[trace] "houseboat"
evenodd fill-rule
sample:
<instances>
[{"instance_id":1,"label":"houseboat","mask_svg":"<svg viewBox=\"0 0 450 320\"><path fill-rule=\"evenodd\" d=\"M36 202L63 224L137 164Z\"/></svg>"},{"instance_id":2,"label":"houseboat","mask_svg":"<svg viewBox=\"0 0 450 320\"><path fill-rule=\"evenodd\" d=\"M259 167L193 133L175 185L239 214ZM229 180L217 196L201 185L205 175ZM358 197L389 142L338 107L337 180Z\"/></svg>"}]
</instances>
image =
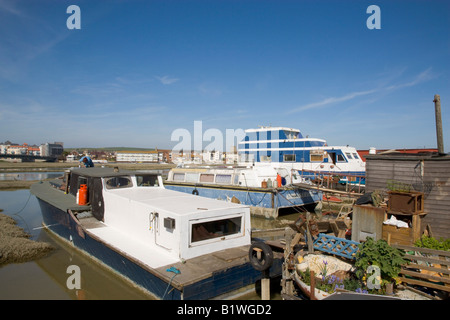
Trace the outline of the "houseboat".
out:
<instances>
[{"instance_id":1,"label":"houseboat","mask_svg":"<svg viewBox=\"0 0 450 320\"><path fill-rule=\"evenodd\" d=\"M35 183L30 190L37 198L41 208L45 228L121 276L149 292L157 299L209 299L228 296L237 290L254 289L254 283L261 278L261 273L253 268L249 260L249 250L251 243L251 227L249 206L224 202L165 189L161 175L108 168L75 168L67 171L63 178ZM272 274L281 272L274 263Z\"/></svg>"},{"instance_id":2,"label":"houseboat","mask_svg":"<svg viewBox=\"0 0 450 320\"><path fill-rule=\"evenodd\" d=\"M294 183L304 182L297 173L293 175L284 168L277 168L264 164L246 167L194 167L174 168L169 173L164 185L169 189L210 198L248 205L252 215L261 216L268 218L277 218L282 210L291 213L312 210L322 198L322 193L313 188L307 189L294 185Z\"/></svg>"},{"instance_id":3,"label":"houseboat","mask_svg":"<svg viewBox=\"0 0 450 320\"><path fill-rule=\"evenodd\" d=\"M261 127L257 129L249 129L245 130L245 136L238 146L239 165L244 165L262 163L267 163L280 168L284 168L304 178L313 178L316 174L329 175L339 177L341 183L364 183L365 179L365 163L359 156L357 151L354 147L346 146L328 146L326 140L316 138L304 137L298 129L282 127Z\"/></svg>"}]
</instances>

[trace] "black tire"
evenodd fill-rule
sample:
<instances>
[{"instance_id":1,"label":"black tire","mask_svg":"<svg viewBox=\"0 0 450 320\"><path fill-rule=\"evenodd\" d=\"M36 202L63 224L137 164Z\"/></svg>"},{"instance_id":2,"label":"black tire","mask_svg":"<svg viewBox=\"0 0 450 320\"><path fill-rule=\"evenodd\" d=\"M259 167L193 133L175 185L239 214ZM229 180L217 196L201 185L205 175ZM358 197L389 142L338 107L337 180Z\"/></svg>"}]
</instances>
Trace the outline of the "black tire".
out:
<instances>
[{"instance_id":1,"label":"black tire","mask_svg":"<svg viewBox=\"0 0 450 320\"><path fill-rule=\"evenodd\" d=\"M273 262L273 252L270 246L263 242L256 242L251 245L249 251L249 258L250 262L254 269L260 271L264 271L271 267ZM261 250L260 254L260 258L258 258L257 254L259 250Z\"/></svg>"},{"instance_id":2,"label":"black tire","mask_svg":"<svg viewBox=\"0 0 450 320\"><path fill-rule=\"evenodd\" d=\"M192 192L193 195L199 195L199 193L197 189L194 189Z\"/></svg>"}]
</instances>

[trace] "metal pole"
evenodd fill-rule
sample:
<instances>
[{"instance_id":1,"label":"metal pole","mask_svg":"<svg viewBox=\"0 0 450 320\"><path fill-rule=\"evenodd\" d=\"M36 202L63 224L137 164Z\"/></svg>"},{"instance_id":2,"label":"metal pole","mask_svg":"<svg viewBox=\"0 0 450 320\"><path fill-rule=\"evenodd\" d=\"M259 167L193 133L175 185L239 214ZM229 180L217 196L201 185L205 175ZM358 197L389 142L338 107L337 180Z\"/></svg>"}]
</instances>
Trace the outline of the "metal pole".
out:
<instances>
[{"instance_id":1,"label":"metal pole","mask_svg":"<svg viewBox=\"0 0 450 320\"><path fill-rule=\"evenodd\" d=\"M442 126L441 107L440 100L440 96L436 94L433 101L435 104L435 110L436 128L437 142L438 152L441 156L442 155L444 154L443 133Z\"/></svg>"}]
</instances>

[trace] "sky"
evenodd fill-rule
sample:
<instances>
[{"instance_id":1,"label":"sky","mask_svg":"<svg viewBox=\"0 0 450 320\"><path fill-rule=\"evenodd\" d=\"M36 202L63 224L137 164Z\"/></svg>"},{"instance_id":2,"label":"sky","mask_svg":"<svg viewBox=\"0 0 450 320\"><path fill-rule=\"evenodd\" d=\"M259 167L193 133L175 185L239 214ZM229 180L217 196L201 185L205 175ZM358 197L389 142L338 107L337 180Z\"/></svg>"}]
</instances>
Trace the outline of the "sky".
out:
<instances>
[{"instance_id":1,"label":"sky","mask_svg":"<svg viewBox=\"0 0 450 320\"><path fill-rule=\"evenodd\" d=\"M226 130L238 131L263 126L279 126L299 129L304 136L325 139L329 145L350 145L359 149L437 148L434 95L440 94L445 153L450 151L450 1L348 0L337 1L263 0L195 0L127 1L107 0L71 1L57 0L0 0L0 142L38 144L62 140L66 148L97 147L125 147L169 149L183 141L200 140L204 149L213 141L229 145L237 144L226 140ZM80 11L67 10L75 4ZM367 10L374 4L379 10Z\"/></svg>"}]
</instances>

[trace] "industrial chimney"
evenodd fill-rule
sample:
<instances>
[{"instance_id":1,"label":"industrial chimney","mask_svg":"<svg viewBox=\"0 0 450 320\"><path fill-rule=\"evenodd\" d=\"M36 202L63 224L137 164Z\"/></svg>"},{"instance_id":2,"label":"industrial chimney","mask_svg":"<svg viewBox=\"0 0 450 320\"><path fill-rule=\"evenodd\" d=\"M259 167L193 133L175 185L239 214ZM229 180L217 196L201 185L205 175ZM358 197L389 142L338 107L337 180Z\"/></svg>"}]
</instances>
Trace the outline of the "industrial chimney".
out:
<instances>
[{"instance_id":1,"label":"industrial chimney","mask_svg":"<svg viewBox=\"0 0 450 320\"><path fill-rule=\"evenodd\" d=\"M442 126L441 107L440 100L440 96L436 94L433 101L435 104L435 110L436 128L437 142L438 152L440 155L444 155L443 133Z\"/></svg>"}]
</instances>

